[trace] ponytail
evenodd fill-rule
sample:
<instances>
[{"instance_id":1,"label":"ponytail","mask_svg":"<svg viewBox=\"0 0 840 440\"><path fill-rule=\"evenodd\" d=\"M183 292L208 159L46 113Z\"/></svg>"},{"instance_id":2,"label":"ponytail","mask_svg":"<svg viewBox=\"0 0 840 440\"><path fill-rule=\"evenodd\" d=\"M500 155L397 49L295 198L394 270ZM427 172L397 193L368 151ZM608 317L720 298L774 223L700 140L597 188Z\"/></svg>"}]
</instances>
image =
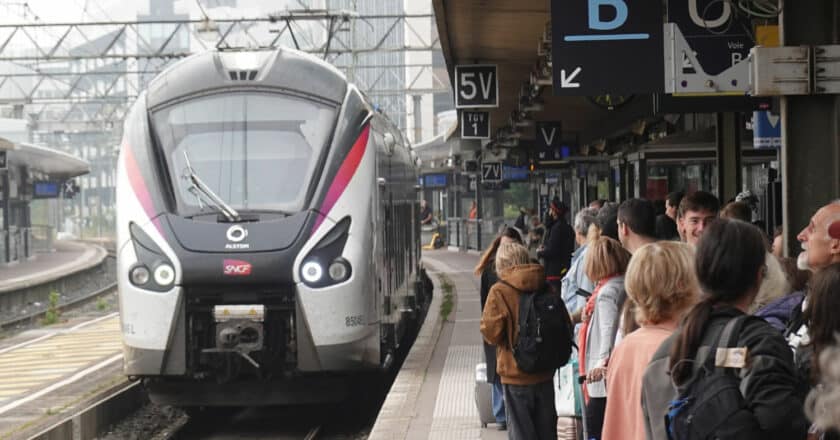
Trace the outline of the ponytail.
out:
<instances>
[{"instance_id":1,"label":"ponytail","mask_svg":"<svg viewBox=\"0 0 840 440\"><path fill-rule=\"evenodd\" d=\"M708 297L693 307L684 319L682 328L671 350L669 367L672 381L677 385L681 385L690 379L692 374L692 362L701 344L706 325L710 318L715 301L714 297Z\"/></svg>"}]
</instances>

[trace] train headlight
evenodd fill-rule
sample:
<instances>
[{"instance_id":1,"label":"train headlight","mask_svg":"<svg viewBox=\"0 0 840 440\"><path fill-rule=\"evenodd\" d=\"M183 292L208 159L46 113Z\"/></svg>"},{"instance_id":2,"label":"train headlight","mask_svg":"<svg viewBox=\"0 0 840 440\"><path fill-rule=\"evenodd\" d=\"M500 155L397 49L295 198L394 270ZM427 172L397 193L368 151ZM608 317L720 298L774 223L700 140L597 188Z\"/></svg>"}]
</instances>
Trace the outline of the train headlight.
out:
<instances>
[{"instance_id":1,"label":"train headlight","mask_svg":"<svg viewBox=\"0 0 840 440\"><path fill-rule=\"evenodd\" d=\"M166 263L162 263L155 268L154 273L154 280L158 285L163 286L168 286L174 283L175 277L175 273L174 269L170 264Z\"/></svg>"},{"instance_id":2,"label":"train headlight","mask_svg":"<svg viewBox=\"0 0 840 440\"><path fill-rule=\"evenodd\" d=\"M312 284L316 283L320 281L323 275L323 268L318 262L314 261L309 261L304 263L301 270L301 275L305 282Z\"/></svg>"},{"instance_id":3,"label":"train headlight","mask_svg":"<svg viewBox=\"0 0 840 440\"><path fill-rule=\"evenodd\" d=\"M142 265L138 265L131 269L129 273L129 277L132 284L139 286L142 286L148 283L151 277L150 271L147 267Z\"/></svg>"},{"instance_id":4,"label":"train headlight","mask_svg":"<svg viewBox=\"0 0 840 440\"><path fill-rule=\"evenodd\" d=\"M343 218L332 227L308 253L303 259L300 269L300 278L309 288L324 288L348 280L352 275L352 266L342 255L346 243L348 239L351 220L349 216Z\"/></svg>"},{"instance_id":5,"label":"train headlight","mask_svg":"<svg viewBox=\"0 0 840 440\"><path fill-rule=\"evenodd\" d=\"M349 267L349 263L342 259L337 259L331 263L328 269L328 273L330 278L334 281L338 282L346 280L348 278L350 271Z\"/></svg>"}]
</instances>

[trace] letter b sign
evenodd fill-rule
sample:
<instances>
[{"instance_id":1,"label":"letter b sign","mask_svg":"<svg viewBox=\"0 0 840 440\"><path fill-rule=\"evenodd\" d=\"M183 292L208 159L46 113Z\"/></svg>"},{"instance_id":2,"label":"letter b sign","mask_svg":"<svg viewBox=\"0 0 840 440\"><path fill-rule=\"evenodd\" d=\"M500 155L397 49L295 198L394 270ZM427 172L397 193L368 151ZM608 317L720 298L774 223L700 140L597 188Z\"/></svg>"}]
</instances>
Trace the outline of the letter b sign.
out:
<instances>
[{"instance_id":1,"label":"letter b sign","mask_svg":"<svg viewBox=\"0 0 840 440\"><path fill-rule=\"evenodd\" d=\"M588 0L589 7L588 10L588 20L590 29L603 31L619 29L627 20L628 16L628 7L624 0ZM614 16L610 21L604 21L601 14L603 10L605 13L607 9L612 9Z\"/></svg>"}]
</instances>

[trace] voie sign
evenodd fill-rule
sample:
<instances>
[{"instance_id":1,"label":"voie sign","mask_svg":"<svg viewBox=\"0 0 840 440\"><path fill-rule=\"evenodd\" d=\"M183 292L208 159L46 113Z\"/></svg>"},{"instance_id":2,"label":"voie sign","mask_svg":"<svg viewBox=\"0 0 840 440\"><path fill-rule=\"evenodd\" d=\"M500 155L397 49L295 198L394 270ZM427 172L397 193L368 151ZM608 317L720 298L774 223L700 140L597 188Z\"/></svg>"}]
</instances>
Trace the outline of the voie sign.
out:
<instances>
[{"instance_id":1,"label":"voie sign","mask_svg":"<svg viewBox=\"0 0 840 440\"><path fill-rule=\"evenodd\" d=\"M497 66L488 64L478 64L474 65L457 65L455 68L455 102L456 108L493 108L498 107L498 83Z\"/></svg>"},{"instance_id":2,"label":"voie sign","mask_svg":"<svg viewBox=\"0 0 840 440\"><path fill-rule=\"evenodd\" d=\"M704 73L711 75L717 75L747 58L754 44L747 30L751 28L751 24L744 14L738 14L730 2L717 0L669 0L667 13L668 21L676 24L685 38ZM683 73L695 73L697 66L692 66L687 56L683 55Z\"/></svg>"}]
</instances>

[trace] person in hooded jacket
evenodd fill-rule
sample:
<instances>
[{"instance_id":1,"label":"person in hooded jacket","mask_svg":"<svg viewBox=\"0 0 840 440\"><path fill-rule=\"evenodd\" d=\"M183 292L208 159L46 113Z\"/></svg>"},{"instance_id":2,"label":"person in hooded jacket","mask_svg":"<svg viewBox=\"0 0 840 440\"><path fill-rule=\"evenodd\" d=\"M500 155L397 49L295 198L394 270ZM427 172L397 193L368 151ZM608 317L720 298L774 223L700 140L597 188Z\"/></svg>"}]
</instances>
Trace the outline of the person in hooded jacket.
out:
<instances>
[{"instance_id":1,"label":"person in hooded jacket","mask_svg":"<svg viewBox=\"0 0 840 440\"><path fill-rule=\"evenodd\" d=\"M504 243L515 243L522 244L521 236L514 228L506 227L502 232L491 244L482 256L475 270L475 275L480 275L480 304L483 312L490 289L498 280L495 264L496 253L500 245ZM496 373L496 346L485 343L483 344L487 374L487 382L492 384L491 402L498 429L506 430L506 414L502 387L499 377Z\"/></svg>"},{"instance_id":2,"label":"person in hooded jacket","mask_svg":"<svg viewBox=\"0 0 840 440\"><path fill-rule=\"evenodd\" d=\"M522 293L545 289L545 278L542 266L538 264L531 264L527 248L516 243L501 243L496 253L495 266L500 280L491 287L482 315L480 329L486 342L496 346L496 372L500 377L503 386L507 417L508 438L514 440L556 440L556 413L554 405L553 370L535 373L525 373L518 368L513 353L513 346L518 337L519 300Z\"/></svg>"}]
</instances>

